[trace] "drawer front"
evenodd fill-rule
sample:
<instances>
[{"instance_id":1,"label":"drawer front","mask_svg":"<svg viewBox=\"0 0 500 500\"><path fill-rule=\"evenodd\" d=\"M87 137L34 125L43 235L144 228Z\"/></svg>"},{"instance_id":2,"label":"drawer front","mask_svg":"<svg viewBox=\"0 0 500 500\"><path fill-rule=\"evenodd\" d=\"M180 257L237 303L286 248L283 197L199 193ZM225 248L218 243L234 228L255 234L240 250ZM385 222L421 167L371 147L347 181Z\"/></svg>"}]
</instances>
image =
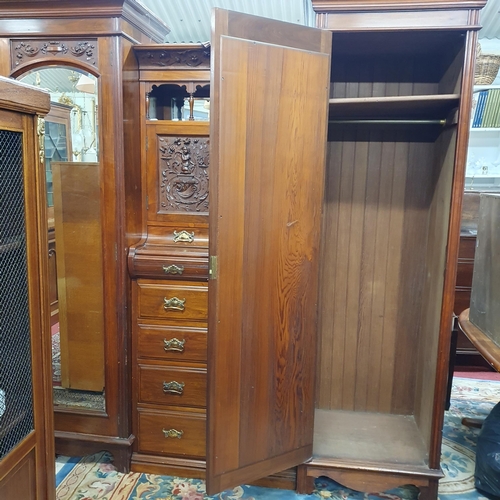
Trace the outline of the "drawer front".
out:
<instances>
[{"instance_id":1,"label":"drawer front","mask_svg":"<svg viewBox=\"0 0 500 500\"><path fill-rule=\"evenodd\" d=\"M471 287L472 285L473 274L474 262L459 262L457 268L456 287Z\"/></svg>"},{"instance_id":2,"label":"drawer front","mask_svg":"<svg viewBox=\"0 0 500 500\"><path fill-rule=\"evenodd\" d=\"M202 368L187 368L176 366L165 366L139 365L139 401L143 403L174 405L172 406L206 407L206 369Z\"/></svg>"},{"instance_id":3,"label":"drawer front","mask_svg":"<svg viewBox=\"0 0 500 500\"><path fill-rule=\"evenodd\" d=\"M204 257L202 256L198 257L153 255L145 254L136 251L130 262L130 273L132 277L153 278L157 278L173 280L186 279L201 280L208 280L208 256Z\"/></svg>"},{"instance_id":4,"label":"drawer front","mask_svg":"<svg viewBox=\"0 0 500 500\"><path fill-rule=\"evenodd\" d=\"M148 225L148 241L164 246L173 246L176 248L184 248L188 249L199 248L208 248L208 227L188 227L180 223L181 224L165 226L167 225Z\"/></svg>"},{"instance_id":5,"label":"drawer front","mask_svg":"<svg viewBox=\"0 0 500 500\"><path fill-rule=\"evenodd\" d=\"M139 317L145 318L168 319L201 320L207 320L208 297L208 288L207 284L191 284L187 283L179 284L161 284L138 281L138 311Z\"/></svg>"},{"instance_id":6,"label":"drawer front","mask_svg":"<svg viewBox=\"0 0 500 500\"><path fill-rule=\"evenodd\" d=\"M205 437L206 433L206 418L204 414L198 413L166 411L158 412L139 410L138 419L138 444L139 452L182 456L205 457L206 451Z\"/></svg>"},{"instance_id":7,"label":"drawer front","mask_svg":"<svg viewBox=\"0 0 500 500\"><path fill-rule=\"evenodd\" d=\"M463 288L465 289L459 289L455 290L454 310L454 314L458 316L466 309L470 307L471 289Z\"/></svg>"},{"instance_id":8,"label":"drawer front","mask_svg":"<svg viewBox=\"0 0 500 500\"><path fill-rule=\"evenodd\" d=\"M476 241L476 237L461 237L460 239L458 255L459 259L467 259L474 260Z\"/></svg>"},{"instance_id":9,"label":"drawer front","mask_svg":"<svg viewBox=\"0 0 500 500\"><path fill-rule=\"evenodd\" d=\"M207 358L207 328L181 327L165 327L157 325L150 325L138 324L137 329L137 335L138 341L137 354L139 358L148 358L169 360L176 361L198 361L205 362Z\"/></svg>"}]
</instances>

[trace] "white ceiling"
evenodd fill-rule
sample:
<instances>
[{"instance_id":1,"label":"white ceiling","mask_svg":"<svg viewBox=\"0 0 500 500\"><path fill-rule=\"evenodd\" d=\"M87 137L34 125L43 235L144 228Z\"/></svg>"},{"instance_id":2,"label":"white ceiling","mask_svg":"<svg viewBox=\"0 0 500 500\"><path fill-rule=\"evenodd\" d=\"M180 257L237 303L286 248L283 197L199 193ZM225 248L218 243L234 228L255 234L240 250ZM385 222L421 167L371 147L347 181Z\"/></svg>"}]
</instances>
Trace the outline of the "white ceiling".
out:
<instances>
[{"instance_id":1,"label":"white ceiling","mask_svg":"<svg viewBox=\"0 0 500 500\"><path fill-rule=\"evenodd\" d=\"M314 16L310 0L138 0L166 23L171 30L165 41L169 43L176 43L205 42L210 40L210 33L211 11L213 7L219 7L225 9L306 25L314 25Z\"/></svg>"}]
</instances>

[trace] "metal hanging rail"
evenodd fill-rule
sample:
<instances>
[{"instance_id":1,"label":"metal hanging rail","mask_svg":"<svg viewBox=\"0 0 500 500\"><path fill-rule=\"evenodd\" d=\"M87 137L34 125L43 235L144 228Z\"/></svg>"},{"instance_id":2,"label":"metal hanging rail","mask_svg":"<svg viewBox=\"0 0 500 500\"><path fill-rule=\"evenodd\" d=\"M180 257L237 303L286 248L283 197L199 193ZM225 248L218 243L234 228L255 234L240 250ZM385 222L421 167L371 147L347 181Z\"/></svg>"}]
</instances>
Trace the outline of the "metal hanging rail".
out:
<instances>
[{"instance_id":1,"label":"metal hanging rail","mask_svg":"<svg viewBox=\"0 0 500 500\"><path fill-rule=\"evenodd\" d=\"M399 119L341 119L339 120L329 120L328 124L393 124L406 125L438 125L443 126L447 124L447 120L421 120L415 119L411 120Z\"/></svg>"}]
</instances>

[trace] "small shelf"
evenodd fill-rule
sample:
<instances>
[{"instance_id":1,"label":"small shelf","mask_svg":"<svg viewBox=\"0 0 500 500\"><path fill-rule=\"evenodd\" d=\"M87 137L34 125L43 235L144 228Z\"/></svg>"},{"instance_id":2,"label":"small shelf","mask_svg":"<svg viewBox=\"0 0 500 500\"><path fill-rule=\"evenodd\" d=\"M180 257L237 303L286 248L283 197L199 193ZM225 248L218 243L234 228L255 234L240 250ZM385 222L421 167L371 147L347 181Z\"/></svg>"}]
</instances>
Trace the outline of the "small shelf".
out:
<instances>
[{"instance_id":1,"label":"small shelf","mask_svg":"<svg viewBox=\"0 0 500 500\"><path fill-rule=\"evenodd\" d=\"M474 92L478 92L484 90L496 89L500 89L500 85L476 85L472 88Z\"/></svg>"},{"instance_id":2,"label":"small shelf","mask_svg":"<svg viewBox=\"0 0 500 500\"><path fill-rule=\"evenodd\" d=\"M500 127L493 127L495 128L489 127L490 128L482 127L471 127L470 130L471 133L480 132L484 133L485 132L492 132L496 133L500 132Z\"/></svg>"},{"instance_id":3,"label":"small shelf","mask_svg":"<svg viewBox=\"0 0 500 500\"><path fill-rule=\"evenodd\" d=\"M329 100L329 119L361 119L414 120L445 120L453 109L458 108L460 96L456 94L444 94L442 95L425 95L347 98L335 98Z\"/></svg>"}]
</instances>

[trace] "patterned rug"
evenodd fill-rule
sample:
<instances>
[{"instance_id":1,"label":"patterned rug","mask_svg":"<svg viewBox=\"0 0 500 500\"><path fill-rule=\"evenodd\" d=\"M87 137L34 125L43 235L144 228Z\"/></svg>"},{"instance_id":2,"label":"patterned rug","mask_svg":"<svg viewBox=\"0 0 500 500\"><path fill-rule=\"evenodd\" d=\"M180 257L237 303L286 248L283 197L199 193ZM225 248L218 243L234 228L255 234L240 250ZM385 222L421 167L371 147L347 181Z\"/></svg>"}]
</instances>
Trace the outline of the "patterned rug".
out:
<instances>
[{"instance_id":1,"label":"patterned rug","mask_svg":"<svg viewBox=\"0 0 500 500\"><path fill-rule=\"evenodd\" d=\"M202 500L209 499L232 500L300 500L326 498L334 500L417 500L418 490L411 486L396 489L383 493L359 493L345 488L331 480L323 478L316 480L316 488L312 495L299 495L292 491L272 489L244 485L211 497L205 495L204 481L137 473L123 474L116 471L107 451L81 459L59 457L57 465L57 500ZM500 382L455 378L453 386L451 409L446 413L443 436L442 467L446 477L440 481L439 492L439 500L489 500L474 489L474 466L476 442L479 430L461 426L462 417L485 417L500 399Z\"/></svg>"}]
</instances>

